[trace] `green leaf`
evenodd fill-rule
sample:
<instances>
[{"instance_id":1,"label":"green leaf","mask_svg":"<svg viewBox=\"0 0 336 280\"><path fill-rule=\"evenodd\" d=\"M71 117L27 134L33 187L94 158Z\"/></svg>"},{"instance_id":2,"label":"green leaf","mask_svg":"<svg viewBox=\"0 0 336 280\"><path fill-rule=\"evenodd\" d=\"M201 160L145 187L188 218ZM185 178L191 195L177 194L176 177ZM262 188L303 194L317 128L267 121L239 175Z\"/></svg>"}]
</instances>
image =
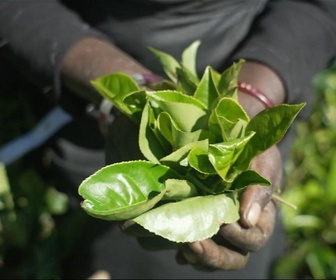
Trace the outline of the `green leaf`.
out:
<instances>
[{"instance_id":1,"label":"green leaf","mask_svg":"<svg viewBox=\"0 0 336 280\"><path fill-rule=\"evenodd\" d=\"M174 144L173 151L175 151L191 143L193 143L207 139L207 132L204 130L198 130L191 132L185 132L175 129L173 129L173 134Z\"/></svg>"},{"instance_id":2,"label":"green leaf","mask_svg":"<svg viewBox=\"0 0 336 280\"><path fill-rule=\"evenodd\" d=\"M10 187L9 179L8 178L6 169L5 165L1 162L0 163L0 210L2 210L6 209L10 211L12 211L14 208L14 203Z\"/></svg>"},{"instance_id":3,"label":"green leaf","mask_svg":"<svg viewBox=\"0 0 336 280\"><path fill-rule=\"evenodd\" d=\"M145 213L133 219L137 223L144 227L147 230L174 242L194 242L210 238L217 233L221 225L236 222L239 218L239 203L233 198L224 194L219 195L199 196L198 197L188 198L178 202L164 204Z\"/></svg>"},{"instance_id":4,"label":"green leaf","mask_svg":"<svg viewBox=\"0 0 336 280\"><path fill-rule=\"evenodd\" d=\"M157 121L158 123L158 128L162 134L172 146L172 150L175 151L183 147L184 146L207 138L208 134L206 130L201 129L191 132L187 132L181 131L173 121L170 115L165 112L159 114Z\"/></svg>"},{"instance_id":5,"label":"green leaf","mask_svg":"<svg viewBox=\"0 0 336 280\"><path fill-rule=\"evenodd\" d=\"M139 135L139 146L140 150L146 159L152 162L159 163L159 159L166 155L166 149L163 147L162 142L160 142L155 133L155 127L153 130L150 124L152 119L153 111L149 104L147 103L143 110L142 115L140 126Z\"/></svg>"},{"instance_id":6,"label":"green leaf","mask_svg":"<svg viewBox=\"0 0 336 280\"><path fill-rule=\"evenodd\" d=\"M175 58L170 55L166 53L156 49L152 47L149 47L149 49L157 58L162 66L164 71L171 80L176 84L178 83L177 76L176 70L177 68L181 68L180 64L175 60Z\"/></svg>"},{"instance_id":7,"label":"green leaf","mask_svg":"<svg viewBox=\"0 0 336 280\"><path fill-rule=\"evenodd\" d=\"M196 40L182 52L182 59L181 63L184 69L185 70L186 70L189 75L190 80L196 84L199 82L198 77L196 70L196 56L198 48L201 42L200 40Z\"/></svg>"},{"instance_id":8,"label":"green leaf","mask_svg":"<svg viewBox=\"0 0 336 280\"><path fill-rule=\"evenodd\" d=\"M208 66L205 70L201 80L198 85L196 90L194 94L194 97L198 100L203 104L204 104L205 108L210 109L214 102L219 96L219 93L217 89L212 76L211 67Z\"/></svg>"},{"instance_id":9,"label":"green leaf","mask_svg":"<svg viewBox=\"0 0 336 280\"><path fill-rule=\"evenodd\" d=\"M326 186L327 200L331 202L332 205L335 205L336 201L336 193L334 188L336 180L336 153L334 153L334 154L330 161L328 175L327 173L326 180Z\"/></svg>"},{"instance_id":10,"label":"green leaf","mask_svg":"<svg viewBox=\"0 0 336 280\"><path fill-rule=\"evenodd\" d=\"M188 95L193 96L195 91L197 87L197 83L196 85L192 80L191 81L190 74L184 69L177 68L177 72L179 83L177 90L182 92Z\"/></svg>"},{"instance_id":11,"label":"green leaf","mask_svg":"<svg viewBox=\"0 0 336 280\"><path fill-rule=\"evenodd\" d=\"M253 138L254 134L253 131L243 138L237 139L216 144L209 144L209 159L212 164L217 172L222 178L226 182L231 182L233 179L229 172L232 166L234 166L236 161L241 153L243 152L249 141Z\"/></svg>"},{"instance_id":12,"label":"green leaf","mask_svg":"<svg viewBox=\"0 0 336 280\"><path fill-rule=\"evenodd\" d=\"M223 97L218 103L216 107L213 111L209 119L209 130L215 135L219 135L216 137L222 139L222 141L226 141L243 137L245 133L245 128L250 120L245 110L241 106L238 102L231 98L227 98Z\"/></svg>"},{"instance_id":13,"label":"green leaf","mask_svg":"<svg viewBox=\"0 0 336 280\"><path fill-rule=\"evenodd\" d=\"M230 94L230 96L226 93L232 93L231 89L235 89L237 86L238 78L240 71L241 68L245 60L241 59L225 70L221 75L220 80L217 86L218 90L220 94L225 96L228 97L232 97Z\"/></svg>"},{"instance_id":14,"label":"green leaf","mask_svg":"<svg viewBox=\"0 0 336 280\"><path fill-rule=\"evenodd\" d=\"M210 160L209 159L208 153L208 149L205 150L198 146L194 146L196 147L193 147L188 156L188 159L189 165L199 172L210 175L217 174Z\"/></svg>"},{"instance_id":15,"label":"green leaf","mask_svg":"<svg viewBox=\"0 0 336 280\"><path fill-rule=\"evenodd\" d=\"M246 187L251 185L270 186L271 184L268 180L263 177L257 172L253 170L248 170L241 172L235 179L230 188L230 190L239 190Z\"/></svg>"},{"instance_id":16,"label":"green leaf","mask_svg":"<svg viewBox=\"0 0 336 280\"><path fill-rule=\"evenodd\" d=\"M7 174L5 165L1 162L0 163L0 194L6 193L10 192L10 187L9 180Z\"/></svg>"},{"instance_id":17,"label":"green leaf","mask_svg":"<svg viewBox=\"0 0 336 280\"><path fill-rule=\"evenodd\" d=\"M158 128L162 134L171 145L173 148L174 143L173 130L177 130L170 115L166 112L161 112L158 116L157 118ZM173 150L175 150L174 147Z\"/></svg>"},{"instance_id":18,"label":"green leaf","mask_svg":"<svg viewBox=\"0 0 336 280\"><path fill-rule=\"evenodd\" d=\"M186 174L186 178L196 186L199 188L201 194L204 195L210 195L208 194L214 195L226 193L230 193L228 192L230 185L230 183L226 182L217 174L211 175L213 174L206 174L199 172L194 169L192 169Z\"/></svg>"},{"instance_id":19,"label":"green leaf","mask_svg":"<svg viewBox=\"0 0 336 280\"><path fill-rule=\"evenodd\" d=\"M198 193L196 188L192 183L187 181L188 180L172 179L168 179L165 183L166 188L166 192L163 198L165 200L181 200L185 198L196 196Z\"/></svg>"},{"instance_id":20,"label":"green leaf","mask_svg":"<svg viewBox=\"0 0 336 280\"><path fill-rule=\"evenodd\" d=\"M153 48L149 48L158 59L169 79L155 84L151 91L141 91L131 77L118 73L97 79L92 83L101 94L112 102L127 117L134 121L134 126L139 125L138 149L134 149L131 141L124 141L125 137L122 133L110 145L117 143L116 150L127 149L126 153L117 152L109 157L115 161L131 154L137 157L143 156L149 161L125 161L99 170L80 185L79 192L85 199L81 206L87 213L95 217L110 220L123 220L132 219L141 226L159 236L175 242L190 242L211 237L217 233L221 224L234 222L239 219L238 204L234 198L241 189L249 185L258 185L269 186L270 182L254 171L248 169L252 158L280 141L301 109L304 105L279 105L263 111L251 120L238 102L237 87L238 76L244 60L239 61L221 73L208 66L199 81L196 68L196 53L201 41L196 41L186 48L179 63L170 55ZM113 133L117 133L120 126L115 126Z\"/></svg>"},{"instance_id":21,"label":"green leaf","mask_svg":"<svg viewBox=\"0 0 336 280\"><path fill-rule=\"evenodd\" d=\"M174 169L179 171L184 170L188 165L187 161L184 164L184 161L187 157L189 152L195 147L198 146L203 149L207 149L208 144L208 140L206 139L204 140L199 141L192 143L190 143L186 145L166 156L160 159L160 162ZM180 168L183 167L182 169Z\"/></svg>"},{"instance_id":22,"label":"green leaf","mask_svg":"<svg viewBox=\"0 0 336 280\"><path fill-rule=\"evenodd\" d=\"M251 140L249 144L241 155L239 161L243 163L243 162L247 162L255 156L271 147L273 145L277 144L284 136L297 115L305 105L305 102L300 104L293 105L287 104L282 104L266 109L262 111L252 119L248 124L246 128L246 133L251 132L255 132L255 136Z\"/></svg>"},{"instance_id":23,"label":"green leaf","mask_svg":"<svg viewBox=\"0 0 336 280\"><path fill-rule=\"evenodd\" d=\"M146 101L144 92L140 90L138 86L134 80L129 76L125 74L121 73L115 73L103 76L91 82L94 88L104 97L110 101L122 112L133 119L138 123L140 122L140 116L143 109Z\"/></svg>"},{"instance_id":24,"label":"green leaf","mask_svg":"<svg viewBox=\"0 0 336 280\"><path fill-rule=\"evenodd\" d=\"M84 180L79 187L79 193L84 199L81 205L84 210L91 216L107 220L125 220L133 218L152 208L156 203L162 199L166 191L165 182L168 179L177 179L180 177L168 167L163 165L160 165L145 161L129 161L106 166L96 172Z\"/></svg>"},{"instance_id":25,"label":"green leaf","mask_svg":"<svg viewBox=\"0 0 336 280\"><path fill-rule=\"evenodd\" d=\"M171 118L179 129L186 132L189 132L197 130L203 127L206 120L205 118L206 116L205 108L199 101L192 97L176 91L157 91L155 92L147 92L147 95L150 101L154 101L154 107L157 106L163 111L168 113L171 117ZM186 116L186 112L188 112L187 118Z\"/></svg>"}]
</instances>

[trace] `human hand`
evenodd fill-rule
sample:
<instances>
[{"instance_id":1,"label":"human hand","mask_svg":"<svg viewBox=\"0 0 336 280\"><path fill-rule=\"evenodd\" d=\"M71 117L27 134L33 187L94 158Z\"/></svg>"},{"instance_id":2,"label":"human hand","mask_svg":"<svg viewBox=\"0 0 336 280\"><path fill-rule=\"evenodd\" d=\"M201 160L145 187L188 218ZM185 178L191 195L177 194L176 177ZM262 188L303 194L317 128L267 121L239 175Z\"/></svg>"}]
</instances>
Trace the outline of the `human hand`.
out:
<instances>
[{"instance_id":1,"label":"human hand","mask_svg":"<svg viewBox=\"0 0 336 280\"><path fill-rule=\"evenodd\" d=\"M241 195L240 200L240 220L232 224L222 225L218 234L213 238L188 244L181 249L177 255L177 261L182 264L191 264L197 268L205 270L214 269L234 270L243 268L246 264L251 253L259 250L265 244L272 234L275 222L276 206L272 198L274 190L280 188L282 176L282 160L277 146L273 146L253 160L251 168L255 170L272 182L272 187L256 186L250 186L245 189Z\"/></svg>"},{"instance_id":2,"label":"human hand","mask_svg":"<svg viewBox=\"0 0 336 280\"><path fill-rule=\"evenodd\" d=\"M148 250L178 249L177 260L179 264L192 264L196 269L207 270L232 270L244 268L249 258L251 252L258 251L265 244L272 234L275 222L276 207L272 197L274 190L280 188L282 176L282 163L279 151L276 145L272 147L256 157L251 164L251 168L255 170L273 183L270 187L260 186L249 186L241 193L240 200L240 219L237 223L222 225L218 233L213 238L188 244L175 244L154 235L132 221L128 221L122 224L122 228L124 232L137 237L141 246Z\"/></svg>"},{"instance_id":3,"label":"human hand","mask_svg":"<svg viewBox=\"0 0 336 280\"><path fill-rule=\"evenodd\" d=\"M282 163L280 153L275 145L253 160L251 168L258 172L266 178L272 183L272 187L256 186L247 187L241 194L240 199L240 220L235 224L222 225L218 233L213 238L189 244L183 244L183 247L178 249L177 260L181 263L188 263L198 268L209 269L221 269L230 270L243 268L247 263L250 253L259 250L268 240L272 234L275 222L276 209L272 197L274 189L279 188L281 183L282 173ZM263 105L249 95L240 95L239 99L243 107L248 109L248 114L252 117L264 109ZM141 244L152 245L148 237L143 237L141 235L137 237ZM123 228L125 232L129 232L131 223L125 223ZM279 99L273 98L273 102L279 103L281 98L277 95L275 96ZM257 86L263 89L263 84L256 82ZM253 65L256 69L260 66ZM137 235L134 231L130 234ZM264 72L268 69L263 68ZM268 75L260 75L263 77Z\"/></svg>"}]
</instances>

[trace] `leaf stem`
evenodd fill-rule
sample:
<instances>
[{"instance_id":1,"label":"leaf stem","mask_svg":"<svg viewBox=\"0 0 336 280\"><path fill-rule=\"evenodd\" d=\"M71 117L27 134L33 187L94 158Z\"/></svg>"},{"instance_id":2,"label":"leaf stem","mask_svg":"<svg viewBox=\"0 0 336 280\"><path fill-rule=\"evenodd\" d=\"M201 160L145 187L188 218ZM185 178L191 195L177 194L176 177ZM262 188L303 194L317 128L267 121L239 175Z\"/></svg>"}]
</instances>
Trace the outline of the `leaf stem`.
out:
<instances>
[{"instance_id":1,"label":"leaf stem","mask_svg":"<svg viewBox=\"0 0 336 280\"><path fill-rule=\"evenodd\" d=\"M284 204L285 205L290 207L294 210L297 210L297 206L282 198L278 195L273 193L272 195L272 199L273 199Z\"/></svg>"}]
</instances>

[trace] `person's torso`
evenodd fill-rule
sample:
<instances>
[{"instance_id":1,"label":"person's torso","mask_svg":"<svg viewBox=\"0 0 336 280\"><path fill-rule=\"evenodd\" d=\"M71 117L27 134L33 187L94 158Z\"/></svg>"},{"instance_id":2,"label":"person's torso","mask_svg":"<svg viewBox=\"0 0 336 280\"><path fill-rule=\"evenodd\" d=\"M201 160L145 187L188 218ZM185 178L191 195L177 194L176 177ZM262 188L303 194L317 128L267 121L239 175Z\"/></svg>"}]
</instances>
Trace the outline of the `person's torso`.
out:
<instances>
[{"instance_id":1,"label":"person's torso","mask_svg":"<svg viewBox=\"0 0 336 280\"><path fill-rule=\"evenodd\" d=\"M266 4L267 0L176 0L127 0L119 1L103 0L97 1L85 0L77 4L69 3L70 7L78 12L84 20L108 36L118 46L155 72L160 73L161 67L148 49L149 46L169 53L179 60L182 51L195 40L201 40L197 58L197 64L199 72L203 71L205 66L209 65L222 71L224 61L247 34L253 21L263 10Z\"/></svg>"}]
</instances>

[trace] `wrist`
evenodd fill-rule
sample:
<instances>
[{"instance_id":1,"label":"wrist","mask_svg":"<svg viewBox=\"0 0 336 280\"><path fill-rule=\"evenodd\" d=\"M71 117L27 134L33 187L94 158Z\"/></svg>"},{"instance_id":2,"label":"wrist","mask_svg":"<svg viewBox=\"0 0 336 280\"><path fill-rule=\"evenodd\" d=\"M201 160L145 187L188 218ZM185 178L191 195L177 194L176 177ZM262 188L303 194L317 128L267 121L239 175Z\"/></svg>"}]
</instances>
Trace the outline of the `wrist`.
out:
<instances>
[{"instance_id":1,"label":"wrist","mask_svg":"<svg viewBox=\"0 0 336 280\"><path fill-rule=\"evenodd\" d=\"M255 88L251 85L244 82L238 82L238 90L256 98L258 100L267 108L273 107L275 105L272 100L269 99L263 92L256 88Z\"/></svg>"},{"instance_id":2,"label":"wrist","mask_svg":"<svg viewBox=\"0 0 336 280\"><path fill-rule=\"evenodd\" d=\"M251 62L249 61L244 63L241 69L238 80L239 80L238 89L238 98L240 103L251 117L253 117L261 111L267 108L277 104L283 103L285 100L285 93L284 86L279 76L272 70L268 67L262 64L255 62Z\"/></svg>"}]
</instances>

